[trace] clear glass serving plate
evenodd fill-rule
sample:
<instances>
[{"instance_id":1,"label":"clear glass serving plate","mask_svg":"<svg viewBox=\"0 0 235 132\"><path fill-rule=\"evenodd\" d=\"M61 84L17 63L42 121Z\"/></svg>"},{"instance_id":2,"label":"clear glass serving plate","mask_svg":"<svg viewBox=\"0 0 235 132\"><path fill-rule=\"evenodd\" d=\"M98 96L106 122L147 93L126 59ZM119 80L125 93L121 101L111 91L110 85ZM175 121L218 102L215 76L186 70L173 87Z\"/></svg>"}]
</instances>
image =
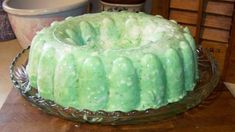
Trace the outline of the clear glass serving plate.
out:
<instances>
[{"instance_id":1,"label":"clear glass serving plate","mask_svg":"<svg viewBox=\"0 0 235 132\"><path fill-rule=\"evenodd\" d=\"M65 108L59 105L52 101L43 99L37 95L37 90L29 86L27 74L25 69L27 62L29 52L29 48L25 49L15 57L10 67L10 76L12 81L15 88L18 89L22 96L41 110L49 114L70 120L80 122L97 123L109 125L134 124L148 122L157 121L176 116L176 115L187 111L192 108L196 106L206 98L207 98L217 85L219 81L219 74L216 62L210 55L208 51L197 50L198 54L199 66L200 78L194 90L188 93L184 98L177 102L169 104L158 109L149 109L142 111L136 111L136 110L128 112L115 111L115 112L96 111L82 110L77 110L73 108Z\"/></svg>"}]
</instances>

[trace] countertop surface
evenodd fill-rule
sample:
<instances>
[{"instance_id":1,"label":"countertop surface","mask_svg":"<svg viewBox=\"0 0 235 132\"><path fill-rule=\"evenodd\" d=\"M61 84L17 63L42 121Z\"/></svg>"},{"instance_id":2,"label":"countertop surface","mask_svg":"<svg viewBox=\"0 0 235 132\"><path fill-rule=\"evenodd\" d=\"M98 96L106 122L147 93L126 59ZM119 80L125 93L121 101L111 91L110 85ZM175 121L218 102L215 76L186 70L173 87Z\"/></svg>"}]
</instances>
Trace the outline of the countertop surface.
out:
<instances>
[{"instance_id":1,"label":"countertop surface","mask_svg":"<svg viewBox=\"0 0 235 132\"><path fill-rule=\"evenodd\" d=\"M9 95L0 112L0 131L7 132L43 132L41 131L50 132L67 132L80 131L84 132L97 131L103 132L107 131L111 132L112 131L148 131L167 132L165 131L181 132L185 131L186 132L192 131L193 132L235 132L235 100L231 94L223 85L222 88L218 88L204 101L197 107L190 110L182 114L164 121L147 123L135 125L107 126L94 124L85 124L73 122L58 118L44 113L38 109L34 107L22 97L16 89L12 89Z\"/></svg>"},{"instance_id":2,"label":"countertop surface","mask_svg":"<svg viewBox=\"0 0 235 132\"><path fill-rule=\"evenodd\" d=\"M12 86L9 75L9 68L10 64L15 56L16 56L16 54L22 50L16 39L15 40L5 41L0 42L0 109L10 91L12 87Z\"/></svg>"}]
</instances>

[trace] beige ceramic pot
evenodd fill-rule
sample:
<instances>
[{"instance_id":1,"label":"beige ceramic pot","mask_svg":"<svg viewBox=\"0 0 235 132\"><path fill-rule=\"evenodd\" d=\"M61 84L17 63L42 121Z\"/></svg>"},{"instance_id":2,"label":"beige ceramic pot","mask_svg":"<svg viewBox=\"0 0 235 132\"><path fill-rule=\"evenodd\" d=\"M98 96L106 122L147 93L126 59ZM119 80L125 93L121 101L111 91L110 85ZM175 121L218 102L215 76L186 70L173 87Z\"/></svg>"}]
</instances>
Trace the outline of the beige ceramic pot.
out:
<instances>
[{"instance_id":1,"label":"beige ceramic pot","mask_svg":"<svg viewBox=\"0 0 235 132\"><path fill-rule=\"evenodd\" d=\"M37 31L39 31L43 28L48 26L54 21L59 21L64 19L69 16L77 16L86 13L88 8L88 0L7 0L3 2L3 8L8 14L9 19L14 32L20 44L23 48L25 48L29 45L30 45L32 39L35 35Z\"/></svg>"}]
</instances>

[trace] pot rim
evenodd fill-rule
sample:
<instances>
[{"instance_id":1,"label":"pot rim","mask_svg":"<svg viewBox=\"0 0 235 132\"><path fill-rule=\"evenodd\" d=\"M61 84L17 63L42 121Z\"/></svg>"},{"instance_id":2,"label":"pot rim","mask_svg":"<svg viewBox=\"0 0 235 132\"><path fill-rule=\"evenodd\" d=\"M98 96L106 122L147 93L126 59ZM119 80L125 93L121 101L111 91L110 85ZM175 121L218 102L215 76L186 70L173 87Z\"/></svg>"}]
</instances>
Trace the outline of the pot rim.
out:
<instances>
[{"instance_id":1,"label":"pot rim","mask_svg":"<svg viewBox=\"0 0 235 132\"><path fill-rule=\"evenodd\" d=\"M145 2L136 4L123 4L111 3L105 2L101 0L100 3L104 5L114 6L127 7L137 7L142 6L146 3Z\"/></svg>"},{"instance_id":2,"label":"pot rim","mask_svg":"<svg viewBox=\"0 0 235 132\"><path fill-rule=\"evenodd\" d=\"M47 8L31 9L24 9L14 8L10 6L9 7L9 2L12 0L5 0L2 5L4 10L8 13L15 15L26 16L31 16L44 15L51 14L55 13L62 12L78 8L80 8L80 7L88 5L88 0L79 0L75 3L71 4L68 4L64 6L58 7Z\"/></svg>"}]
</instances>

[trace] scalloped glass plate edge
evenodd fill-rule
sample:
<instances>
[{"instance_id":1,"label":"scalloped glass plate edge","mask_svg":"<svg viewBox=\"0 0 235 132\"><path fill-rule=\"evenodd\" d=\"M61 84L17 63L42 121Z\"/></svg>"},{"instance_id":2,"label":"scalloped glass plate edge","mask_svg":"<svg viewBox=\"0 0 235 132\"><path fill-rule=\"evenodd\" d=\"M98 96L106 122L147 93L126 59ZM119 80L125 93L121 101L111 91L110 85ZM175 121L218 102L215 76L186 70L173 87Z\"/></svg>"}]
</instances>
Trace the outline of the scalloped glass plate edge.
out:
<instances>
[{"instance_id":1,"label":"scalloped glass plate edge","mask_svg":"<svg viewBox=\"0 0 235 132\"><path fill-rule=\"evenodd\" d=\"M65 108L49 100L45 100L42 98L37 96L37 91L31 88L28 84L28 79L27 74L25 70L29 51L30 47L29 47L18 54L14 59L10 67L10 76L12 81L15 88L18 89L22 96L36 107L45 112L52 115L69 120L79 122L97 123L101 124L110 125L135 124L147 122L159 121L168 118L173 117L190 109L196 106L202 102L206 98L207 98L217 85L220 77L217 65L215 61L211 56L209 52L202 50L197 50L198 55L199 67L199 72L200 78L194 90L188 93L184 98L177 102L169 104L158 109L149 109L142 111L137 111L123 112L117 111L113 112L97 111L95 112L87 110L77 110L73 108Z\"/></svg>"}]
</instances>

